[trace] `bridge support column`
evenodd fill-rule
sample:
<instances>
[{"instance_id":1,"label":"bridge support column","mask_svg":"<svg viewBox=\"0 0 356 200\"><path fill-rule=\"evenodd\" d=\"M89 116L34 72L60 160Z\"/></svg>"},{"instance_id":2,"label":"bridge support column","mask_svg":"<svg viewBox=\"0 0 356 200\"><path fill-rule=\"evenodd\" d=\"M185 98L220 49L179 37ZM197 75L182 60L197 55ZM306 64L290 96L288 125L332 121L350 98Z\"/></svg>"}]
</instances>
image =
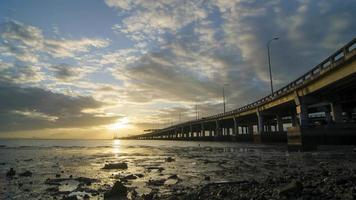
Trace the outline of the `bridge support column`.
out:
<instances>
[{"instance_id":1,"label":"bridge support column","mask_svg":"<svg viewBox=\"0 0 356 200\"><path fill-rule=\"evenodd\" d=\"M216 136L214 137L220 139L220 128L218 120L216 120L215 123L216 123L214 136Z\"/></svg>"},{"instance_id":2,"label":"bridge support column","mask_svg":"<svg viewBox=\"0 0 356 200\"><path fill-rule=\"evenodd\" d=\"M192 124L190 124L189 129L189 138L192 138L194 136L193 133Z\"/></svg>"},{"instance_id":3,"label":"bridge support column","mask_svg":"<svg viewBox=\"0 0 356 200\"><path fill-rule=\"evenodd\" d=\"M259 111L257 111L257 128L258 126L257 134L253 135L254 142L257 143L261 143L261 135L263 134L264 130L264 121L263 117L264 118L261 112Z\"/></svg>"},{"instance_id":4,"label":"bridge support column","mask_svg":"<svg viewBox=\"0 0 356 200\"><path fill-rule=\"evenodd\" d=\"M308 138L308 133L307 133L309 125L308 112L308 106L306 101L306 97L302 97L296 96L295 100L296 108L296 113L298 117L299 121L297 122L295 126L291 127L288 128L287 133L288 145L288 149L291 151L300 151L311 150L316 148L316 145L312 143L313 137L309 136Z\"/></svg>"},{"instance_id":5,"label":"bridge support column","mask_svg":"<svg viewBox=\"0 0 356 200\"><path fill-rule=\"evenodd\" d=\"M283 121L281 116L279 115L276 116L277 126L278 132L281 132L279 133L283 132Z\"/></svg>"},{"instance_id":6,"label":"bridge support column","mask_svg":"<svg viewBox=\"0 0 356 200\"><path fill-rule=\"evenodd\" d=\"M331 112L332 118L335 123L342 123L343 121L342 115L343 109L342 111L342 106L341 104L336 102L332 102L331 105Z\"/></svg>"},{"instance_id":7,"label":"bridge support column","mask_svg":"<svg viewBox=\"0 0 356 200\"><path fill-rule=\"evenodd\" d=\"M233 117L233 135L236 137L238 133L238 130L236 117Z\"/></svg>"}]
</instances>

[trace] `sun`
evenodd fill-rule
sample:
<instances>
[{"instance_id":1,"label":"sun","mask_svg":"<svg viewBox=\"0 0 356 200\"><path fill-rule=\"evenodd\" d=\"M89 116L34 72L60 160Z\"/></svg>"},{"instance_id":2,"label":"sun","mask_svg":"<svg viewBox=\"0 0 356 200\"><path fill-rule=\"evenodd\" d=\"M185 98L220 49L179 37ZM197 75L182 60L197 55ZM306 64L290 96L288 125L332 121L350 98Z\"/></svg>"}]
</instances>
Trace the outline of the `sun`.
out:
<instances>
[{"instance_id":1,"label":"sun","mask_svg":"<svg viewBox=\"0 0 356 200\"><path fill-rule=\"evenodd\" d=\"M111 124L107 127L111 130L117 130L122 129L128 127L129 123L129 119L126 117L124 118L123 118L119 120L115 123L113 124Z\"/></svg>"}]
</instances>

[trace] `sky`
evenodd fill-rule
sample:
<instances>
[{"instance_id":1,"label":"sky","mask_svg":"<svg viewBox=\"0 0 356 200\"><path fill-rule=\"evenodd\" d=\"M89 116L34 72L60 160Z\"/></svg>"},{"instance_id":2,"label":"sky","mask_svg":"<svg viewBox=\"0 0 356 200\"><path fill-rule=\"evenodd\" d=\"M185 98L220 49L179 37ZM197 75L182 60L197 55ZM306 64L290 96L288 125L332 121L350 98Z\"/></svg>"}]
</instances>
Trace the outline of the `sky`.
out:
<instances>
[{"instance_id":1,"label":"sky","mask_svg":"<svg viewBox=\"0 0 356 200\"><path fill-rule=\"evenodd\" d=\"M356 19L356 0L297 0L293 1L273 0L266 1L256 0L54 0L0 0L0 138L56 138L97 139L112 138L114 134L121 136L140 134L146 129L155 129L196 118L196 106L200 117L212 115L223 112L222 88L224 87L226 98L226 109L231 110L252 102L266 95L270 92L266 42L275 36L281 39L271 42L271 59L274 87L279 88L303 74L356 36L356 25L352 19Z\"/></svg>"}]
</instances>

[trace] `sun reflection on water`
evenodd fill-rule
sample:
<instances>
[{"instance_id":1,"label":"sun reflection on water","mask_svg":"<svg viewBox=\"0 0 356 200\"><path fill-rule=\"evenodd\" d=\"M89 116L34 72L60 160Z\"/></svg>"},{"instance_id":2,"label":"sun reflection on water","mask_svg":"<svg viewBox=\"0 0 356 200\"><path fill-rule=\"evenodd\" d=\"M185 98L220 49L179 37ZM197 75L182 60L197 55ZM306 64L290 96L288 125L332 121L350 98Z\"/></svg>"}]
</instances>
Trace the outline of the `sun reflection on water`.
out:
<instances>
[{"instance_id":1,"label":"sun reflection on water","mask_svg":"<svg viewBox=\"0 0 356 200\"><path fill-rule=\"evenodd\" d=\"M113 139L112 148L112 152L115 154L119 154L121 149L121 140L115 139L114 141Z\"/></svg>"}]
</instances>

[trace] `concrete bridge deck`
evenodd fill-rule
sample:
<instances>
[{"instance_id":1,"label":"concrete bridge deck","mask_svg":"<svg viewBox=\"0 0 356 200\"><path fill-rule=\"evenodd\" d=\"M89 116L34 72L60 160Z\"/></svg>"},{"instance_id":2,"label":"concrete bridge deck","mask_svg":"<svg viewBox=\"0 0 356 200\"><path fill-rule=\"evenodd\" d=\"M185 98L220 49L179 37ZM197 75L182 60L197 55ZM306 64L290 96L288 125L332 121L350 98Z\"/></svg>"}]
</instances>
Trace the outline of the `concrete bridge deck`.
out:
<instances>
[{"instance_id":1,"label":"concrete bridge deck","mask_svg":"<svg viewBox=\"0 0 356 200\"><path fill-rule=\"evenodd\" d=\"M178 124L144 134L123 138L121 139L154 139L177 140L199 140L222 141L267 142L286 142L291 148L306 149L315 146L315 144L356 144L356 37L348 43L305 74L287 85L271 94L243 107L227 112L207 117Z\"/></svg>"}]
</instances>

